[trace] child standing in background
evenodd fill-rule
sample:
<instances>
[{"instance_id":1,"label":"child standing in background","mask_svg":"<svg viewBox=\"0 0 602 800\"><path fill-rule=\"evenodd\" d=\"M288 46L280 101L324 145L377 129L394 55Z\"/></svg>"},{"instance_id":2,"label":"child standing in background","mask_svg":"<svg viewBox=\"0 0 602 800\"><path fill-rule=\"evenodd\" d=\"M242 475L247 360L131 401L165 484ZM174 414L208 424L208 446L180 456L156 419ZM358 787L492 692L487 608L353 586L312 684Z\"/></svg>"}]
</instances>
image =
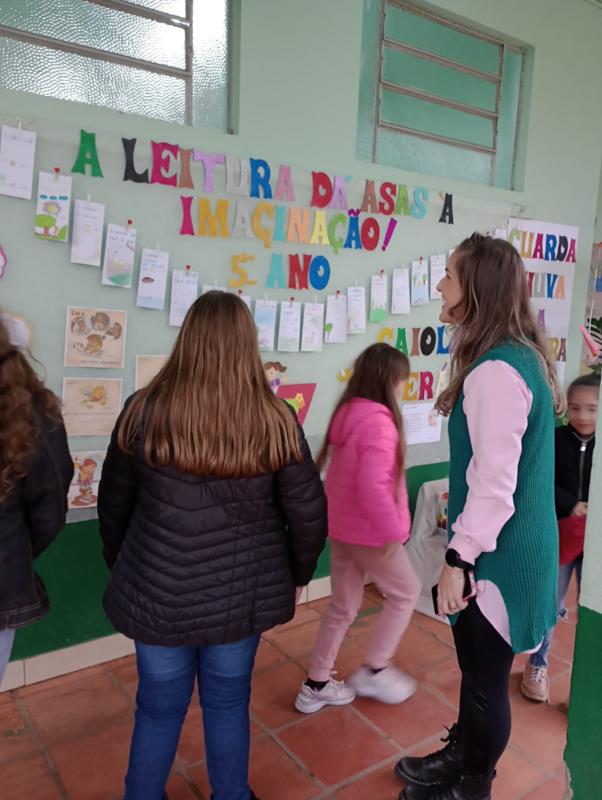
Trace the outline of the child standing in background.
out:
<instances>
[{"instance_id":1,"label":"child standing in background","mask_svg":"<svg viewBox=\"0 0 602 800\"><path fill-rule=\"evenodd\" d=\"M560 545L560 561L558 591L558 603L559 617L565 618L567 614L564 602L574 572L580 589L587 510L600 388L600 374L591 373L575 380L568 389L568 426L556 428L555 437L555 501L559 527ZM548 633L538 651L531 656L525 668L521 688L522 694L528 699L538 702L549 702L548 657L554 631L553 627Z\"/></svg>"},{"instance_id":2,"label":"child standing in background","mask_svg":"<svg viewBox=\"0 0 602 800\"><path fill-rule=\"evenodd\" d=\"M403 546L409 537L411 524L404 472L405 448L400 401L409 372L409 363L405 354L382 342L369 347L358 357L349 383L331 418L325 442L316 462L320 470L325 466L331 449L332 455L326 478L331 564L332 597L318 634L311 659L308 678L301 687L295 702L296 709L303 713L312 713L328 705L342 705L352 702L358 694L387 703L400 703L412 695L417 687L414 679L393 667L390 662L411 618L420 590L420 584ZM334 663L345 635L361 606L366 574L373 580L385 599L363 666L344 684L331 678Z\"/></svg>"}]
</instances>

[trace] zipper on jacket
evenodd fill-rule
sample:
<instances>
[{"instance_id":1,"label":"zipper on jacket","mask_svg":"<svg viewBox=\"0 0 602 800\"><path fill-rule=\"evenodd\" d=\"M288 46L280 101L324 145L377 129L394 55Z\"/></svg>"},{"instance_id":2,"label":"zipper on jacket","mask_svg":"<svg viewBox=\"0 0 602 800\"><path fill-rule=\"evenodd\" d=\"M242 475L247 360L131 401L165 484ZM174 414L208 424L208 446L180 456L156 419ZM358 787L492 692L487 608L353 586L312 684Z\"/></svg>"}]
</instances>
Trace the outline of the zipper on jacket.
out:
<instances>
[{"instance_id":1,"label":"zipper on jacket","mask_svg":"<svg viewBox=\"0 0 602 800\"><path fill-rule=\"evenodd\" d=\"M578 491L578 501L583 502L583 484L584 472L585 456L587 451L587 447L594 437L592 436L588 439L583 439L574 431L572 431L574 436L577 438L580 444L579 480Z\"/></svg>"}]
</instances>

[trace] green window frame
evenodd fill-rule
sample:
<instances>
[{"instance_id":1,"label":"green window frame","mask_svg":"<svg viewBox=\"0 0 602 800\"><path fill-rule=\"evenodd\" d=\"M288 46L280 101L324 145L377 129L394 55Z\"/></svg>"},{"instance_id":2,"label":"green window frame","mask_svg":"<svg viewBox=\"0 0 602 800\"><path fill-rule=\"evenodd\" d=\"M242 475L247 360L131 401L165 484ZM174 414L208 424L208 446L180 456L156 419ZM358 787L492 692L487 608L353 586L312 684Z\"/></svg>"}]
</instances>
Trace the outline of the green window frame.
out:
<instances>
[{"instance_id":1,"label":"green window frame","mask_svg":"<svg viewBox=\"0 0 602 800\"><path fill-rule=\"evenodd\" d=\"M524 101L529 54L527 49L490 34L486 34L402 0L365 0L357 142L357 158L413 171L476 182L508 189L518 188L523 134L521 107Z\"/></svg>"}]
</instances>

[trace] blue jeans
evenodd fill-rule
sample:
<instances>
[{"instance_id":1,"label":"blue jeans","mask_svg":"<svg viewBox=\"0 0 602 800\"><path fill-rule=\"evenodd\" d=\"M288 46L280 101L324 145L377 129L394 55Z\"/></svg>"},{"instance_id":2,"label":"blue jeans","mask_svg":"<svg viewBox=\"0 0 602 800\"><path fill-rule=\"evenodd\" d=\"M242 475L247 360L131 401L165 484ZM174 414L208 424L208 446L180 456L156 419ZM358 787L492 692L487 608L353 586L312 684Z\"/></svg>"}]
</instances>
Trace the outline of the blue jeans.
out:
<instances>
[{"instance_id":1,"label":"blue jeans","mask_svg":"<svg viewBox=\"0 0 602 800\"><path fill-rule=\"evenodd\" d=\"M564 604L573 573L576 573L578 588L580 590L581 585L583 554L571 563L559 566L558 589L557 598L558 616L563 619L567 617L567 611ZM548 667L548 658L553 638L554 628L551 628L547 633L538 651L531 655L529 661L533 666L540 667Z\"/></svg>"},{"instance_id":2,"label":"blue jeans","mask_svg":"<svg viewBox=\"0 0 602 800\"><path fill-rule=\"evenodd\" d=\"M251 794L248 784L249 734L249 707L251 678L259 637L254 636L233 644L199 647L162 647L136 643L137 662L139 681L135 722L131 745L125 800L161 800L166 797L165 788L175 755L182 725L186 715L197 676L203 717L207 766L212 790L212 800L250 800Z\"/></svg>"},{"instance_id":3,"label":"blue jeans","mask_svg":"<svg viewBox=\"0 0 602 800\"><path fill-rule=\"evenodd\" d=\"M15 635L15 629L5 629L0 631L0 684L2 683L3 677L10 658Z\"/></svg>"}]
</instances>

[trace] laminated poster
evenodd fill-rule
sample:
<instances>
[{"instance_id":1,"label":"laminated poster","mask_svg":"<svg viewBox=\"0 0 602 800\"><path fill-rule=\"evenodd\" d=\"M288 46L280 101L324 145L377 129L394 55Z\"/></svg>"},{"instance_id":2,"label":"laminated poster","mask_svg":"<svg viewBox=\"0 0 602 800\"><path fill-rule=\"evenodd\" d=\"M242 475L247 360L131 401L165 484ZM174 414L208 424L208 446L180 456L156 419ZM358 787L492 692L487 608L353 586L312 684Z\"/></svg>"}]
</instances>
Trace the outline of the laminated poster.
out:
<instances>
[{"instance_id":1,"label":"laminated poster","mask_svg":"<svg viewBox=\"0 0 602 800\"><path fill-rule=\"evenodd\" d=\"M64 367L111 368L121 369L124 365L124 361L127 315L126 311L79 307L68 307L66 325Z\"/></svg>"},{"instance_id":2,"label":"laminated poster","mask_svg":"<svg viewBox=\"0 0 602 800\"><path fill-rule=\"evenodd\" d=\"M110 436L121 409L122 379L101 379L63 378L63 415L66 429L69 436Z\"/></svg>"},{"instance_id":3,"label":"laminated poster","mask_svg":"<svg viewBox=\"0 0 602 800\"><path fill-rule=\"evenodd\" d=\"M102 451L84 451L72 453L73 464L75 472L68 494L68 509L96 507L98 498L98 488L106 452Z\"/></svg>"}]
</instances>

